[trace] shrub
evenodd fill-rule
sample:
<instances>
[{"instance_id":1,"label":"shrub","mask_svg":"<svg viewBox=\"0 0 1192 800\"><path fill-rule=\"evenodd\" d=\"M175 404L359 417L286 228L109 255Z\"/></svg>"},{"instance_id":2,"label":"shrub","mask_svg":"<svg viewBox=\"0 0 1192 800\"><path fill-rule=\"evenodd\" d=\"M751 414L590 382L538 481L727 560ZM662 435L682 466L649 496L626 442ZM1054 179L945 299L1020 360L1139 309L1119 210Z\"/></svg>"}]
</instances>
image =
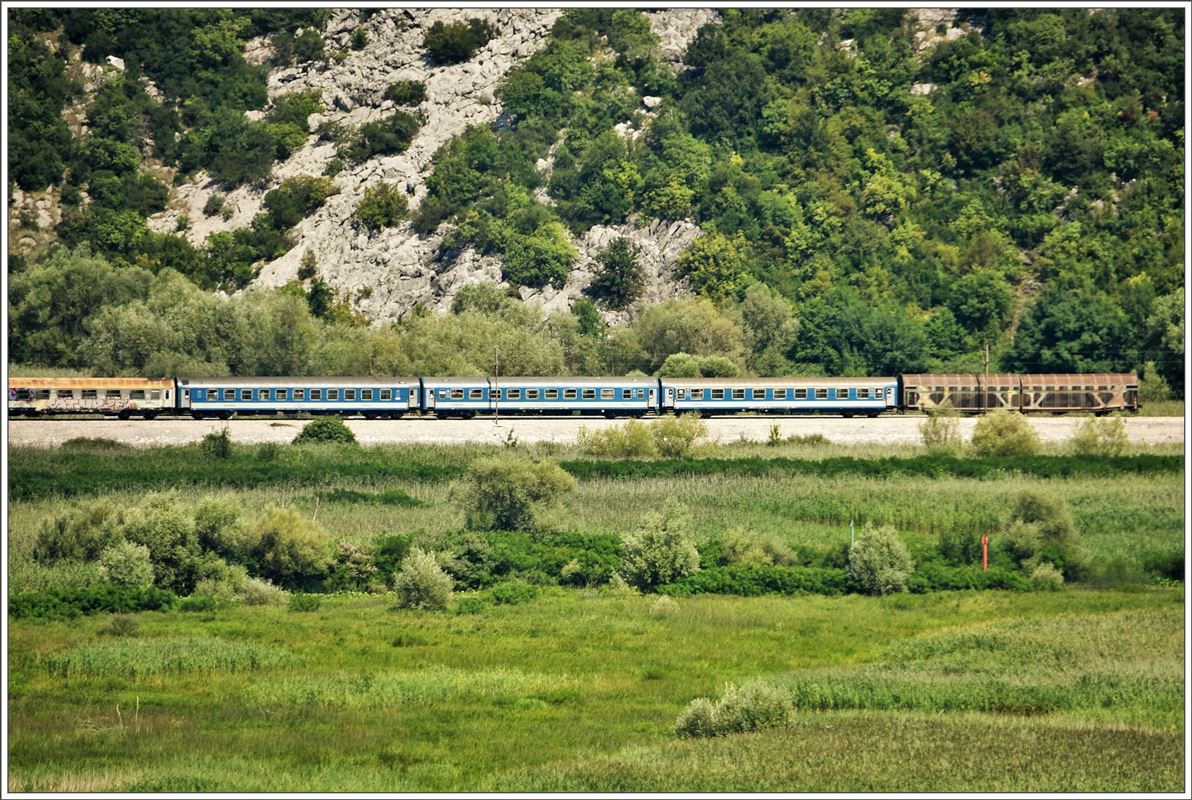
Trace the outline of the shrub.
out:
<instances>
[{"instance_id":1,"label":"shrub","mask_svg":"<svg viewBox=\"0 0 1192 800\"><path fill-rule=\"evenodd\" d=\"M287 602L287 593L283 589L264 579L250 578L241 586L240 599L243 604L248 606L281 605Z\"/></svg>"},{"instance_id":2,"label":"shrub","mask_svg":"<svg viewBox=\"0 0 1192 800\"><path fill-rule=\"evenodd\" d=\"M478 459L469 470L468 482L463 492L463 501L468 527L479 530L534 530L542 527L544 515L563 493L572 490L575 480L554 463L549 461L531 462L511 457Z\"/></svg>"},{"instance_id":3,"label":"shrub","mask_svg":"<svg viewBox=\"0 0 1192 800\"><path fill-rule=\"evenodd\" d=\"M658 450L649 425L640 421L630 420L620 426L612 426L596 431L591 431L585 427L580 428L577 443L582 452L591 455L609 458L645 458L657 456Z\"/></svg>"},{"instance_id":4,"label":"shrub","mask_svg":"<svg viewBox=\"0 0 1192 800\"><path fill-rule=\"evenodd\" d=\"M386 89L383 95L383 100L393 101L396 105L409 106L414 106L423 102L426 98L425 85L422 81L410 80L403 80L390 84Z\"/></svg>"},{"instance_id":5,"label":"shrub","mask_svg":"<svg viewBox=\"0 0 1192 800\"><path fill-rule=\"evenodd\" d=\"M1055 566L1048 562L1041 562L1030 572L1030 579L1035 588L1052 591L1059 590L1062 586L1064 581L1063 575Z\"/></svg>"},{"instance_id":6,"label":"shrub","mask_svg":"<svg viewBox=\"0 0 1192 800\"><path fill-rule=\"evenodd\" d=\"M1004 409L998 409L982 417L975 426L971 443L973 454L980 456L1034 455L1040 450L1040 443L1037 435L1028 421L1022 414Z\"/></svg>"},{"instance_id":7,"label":"shrub","mask_svg":"<svg viewBox=\"0 0 1192 800\"><path fill-rule=\"evenodd\" d=\"M679 604L672 598L664 595L657 598L651 606L649 612L651 617L655 619L665 619L670 618L676 615L679 609Z\"/></svg>"},{"instance_id":8,"label":"shrub","mask_svg":"<svg viewBox=\"0 0 1192 800\"><path fill-rule=\"evenodd\" d=\"M1063 499L1038 492L1027 492L1017 498L1005 531L1003 547L1029 571L1045 560L1060 569L1066 578L1082 578L1088 569L1087 556L1083 550L1068 506Z\"/></svg>"},{"instance_id":9,"label":"shrub","mask_svg":"<svg viewBox=\"0 0 1192 800\"><path fill-rule=\"evenodd\" d=\"M732 528L725 534L722 544L723 557L727 563L732 564L770 566L770 565L787 566L794 564L797 560L795 553L784 543L775 537L751 534L740 528Z\"/></svg>"},{"instance_id":10,"label":"shrub","mask_svg":"<svg viewBox=\"0 0 1192 800\"><path fill-rule=\"evenodd\" d=\"M272 227L279 230L290 228L323 205L327 198L335 194L337 191L330 177L298 176L284 180L279 187L266 193L263 203Z\"/></svg>"},{"instance_id":11,"label":"shrub","mask_svg":"<svg viewBox=\"0 0 1192 800\"><path fill-rule=\"evenodd\" d=\"M503 277L511 283L540 288L548 284L560 289L567 280L568 275L578 256L563 225L557 222L545 222L527 236L512 231L507 235L505 244Z\"/></svg>"},{"instance_id":12,"label":"shrub","mask_svg":"<svg viewBox=\"0 0 1192 800\"><path fill-rule=\"evenodd\" d=\"M466 21L447 24L435 22L424 36L423 44L433 62L440 65L448 65L460 63L468 60L495 35L495 31L489 23L481 19L474 18Z\"/></svg>"},{"instance_id":13,"label":"shrub","mask_svg":"<svg viewBox=\"0 0 1192 800\"><path fill-rule=\"evenodd\" d=\"M405 217L408 207L407 200L403 192L388 184L379 184L368 188L357 205L355 213L356 219L373 231L394 226Z\"/></svg>"},{"instance_id":14,"label":"shrub","mask_svg":"<svg viewBox=\"0 0 1192 800\"><path fill-rule=\"evenodd\" d=\"M470 595L460 599L455 605L454 612L459 615L468 614L480 614L488 608L488 603L483 597L476 595Z\"/></svg>"},{"instance_id":15,"label":"shrub","mask_svg":"<svg viewBox=\"0 0 1192 800\"><path fill-rule=\"evenodd\" d=\"M639 262L640 248L632 243L627 237L619 237L596 255L595 260L599 266L588 291L595 297L603 299L610 309L624 309L640 296L644 283L644 272Z\"/></svg>"},{"instance_id":16,"label":"shrub","mask_svg":"<svg viewBox=\"0 0 1192 800\"><path fill-rule=\"evenodd\" d=\"M746 732L784 725L793 717L795 709L792 695L789 691L760 681L755 681L740 687L729 685L721 698L714 702L704 698L697 698L682 712L676 722L675 733L681 737L704 737Z\"/></svg>"},{"instance_id":17,"label":"shrub","mask_svg":"<svg viewBox=\"0 0 1192 800\"><path fill-rule=\"evenodd\" d=\"M922 441L929 453L939 455L956 455L962 447L963 443L959 428L959 414L950 403L946 402L940 406L928 410L926 419L920 423L919 428Z\"/></svg>"},{"instance_id":18,"label":"shrub","mask_svg":"<svg viewBox=\"0 0 1192 800\"><path fill-rule=\"evenodd\" d=\"M357 546L342 540L338 545L329 576L326 582L328 589L332 591L366 591L374 587L378 572L371 555Z\"/></svg>"},{"instance_id":19,"label":"shrub","mask_svg":"<svg viewBox=\"0 0 1192 800\"><path fill-rule=\"evenodd\" d=\"M622 561L620 573L628 583L642 590L653 590L660 586L699 571L699 554L689 531L690 520L680 505L670 498L661 513L650 515L640 530L621 535Z\"/></svg>"},{"instance_id":20,"label":"shrub","mask_svg":"<svg viewBox=\"0 0 1192 800\"><path fill-rule=\"evenodd\" d=\"M893 594L906 590L908 577L914 566L906 547L891 526L873 528L867 527L849 549L848 560L849 573L863 593L877 595Z\"/></svg>"},{"instance_id":21,"label":"shrub","mask_svg":"<svg viewBox=\"0 0 1192 800\"><path fill-rule=\"evenodd\" d=\"M1087 456L1094 455L1115 457L1121 455L1127 444L1127 439L1123 419L1117 415L1103 418L1090 417L1081 422L1070 442L1073 452L1077 455Z\"/></svg>"},{"instance_id":22,"label":"shrub","mask_svg":"<svg viewBox=\"0 0 1192 800\"><path fill-rule=\"evenodd\" d=\"M125 541L120 541L104 550L99 559L103 575L108 582L119 585L143 587L152 585L154 581L154 572L150 557L149 549L145 546Z\"/></svg>"},{"instance_id":23,"label":"shrub","mask_svg":"<svg viewBox=\"0 0 1192 800\"><path fill-rule=\"evenodd\" d=\"M402 111L398 111L384 119L376 122L366 123L354 131L344 134L337 149L337 157L351 163L359 163L379 155L390 155L402 153L407 149L422 124L416 116Z\"/></svg>"},{"instance_id":24,"label":"shrub","mask_svg":"<svg viewBox=\"0 0 1192 800\"><path fill-rule=\"evenodd\" d=\"M495 605L517 605L535 599L538 595L538 588L520 579L516 579L496 584L487 593Z\"/></svg>"},{"instance_id":25,"label":"shrub","mask_svg":"<svg viewBox=\"0 0 1192 800\"><path fill-rule=\"evenodd\" d=\"M707 427L697 413L689 413L679 416L664 416L651 423L650 429L659 454L665 458L683 458L690 454L697 440L706 435Z\"/></svg>"},{"instance_id":26,"label":"shrub","mask_svg":"<svg viewBox=\"0 0 1192 800\"><path fill-rule=\"evenodd\" d=\"M112 439L104 437L75 437L64 441L60 446L63 450L97 450L106 451L131 449L131 445Z\"/></svg>"},{"instance_id":27,"label":"shrub","mask_svg":"<svg viewBox=\"0 0 1192 800\"><path fill-rule=\"evenodd\" d=\"M367 43L368 39L367 31L362 27L358 27L353 32L351 43L351 49L358 51L364 49Z\"/></svg>"},{"instance_id":28,"label":"shrub","mask_svg":"<svg viewBox=\"0 0 1192 800\"><path fill-rule=\"evenodd\" d=\"M289 596L288 606L288 610L294 612L310 612L317 611L321 605L321 598L318 594L296 593Z\"/></svg>"},{"instance_id":29,"label":"shrub","mask_svg":"<svg viewBox=\"0 0 1192 800\"><path fill-rule=\"evenodd\" d=\"M607 583L607 591L615 596L635 596L639 594L637 590L627 582L620 572L614 572Z\"/></svg>"},{"instance_id":30,"label":"shrub","mask_svg":"<svg viewBox=\"0 0 1192 800\"><path fill-rule=\"evenodd\" d=\"M814 567L788 567L757 565L730 565L701 570L697 573L660 587L658 592L673 596L685 596L702 593L748 596L760 596L770 594L792 595L815 594L838 596L847 592L850 586L847 574L841 569Z\"/></svg>"},{"instance_id":31,"label":"shrub","mask_svg":"<svg viewBox=\"0 0 1192 800\"><path fill-rule=\"evenodd\" d=\"M274 442L267 442L258 446L256 450L256 457L258 461L266 462L270 462L275 460L281 451L280 445Z\"/></svg>"},{"instance_id":32,"label":"shrub","mask_svg":"<svg viewBox=\"0 0 1192 800\"><path fill-rule=\"evenodd\" d=\"M202 211L205 216L214 216L220 214L224 210L226 198L223 194L214 191L208 198L205 203Z\"/></svg>"},{"instance_id":33,"label":"shrub","mask_svg":"<svg viewBox=\"0 0 1192 800\"><path fill-rule=\"evenodd\" d=\"M395 581L398 608L425 610L445 610L450 602L453 586L451 578L443 572L433 554L414 547L404 560Z\"/></svg>"},{"instance_id":34,"label":"shrub","mask_svg":"<svg viewBox=\"0 0 1192 800\"><path fill-rule=\"evenodd\" d=\"M315 278L318 274L316 257L313 251L307 249L302 256L297 276L299 280L306 280Z\"/></svg>"},{"instance_id":35,"label":"shrub","mask_svg":"<svg viewBox=\"0 0 1192 800\"><path fill-rule=\"evenodd\" d=\"M122 540L120 534L116 528L114 518L117 509L111 502L105 499L74 507L54 518L41 523L33 551L34 560L42 564L52 564L64 561L95 561L104 550Z\"/></svg>"},{"instance_id":36,"label":"shrub","mask_svg":"<svg viewBox=\"0 0 1192 800\"><path fill-rule=\"evenodd\" d=\"M293 444L320 443L330 443L356 444L356 439L354 434L341 418L334 416L324 416L316 419L307 424L299 434L293 439Z\"/></svg>"},{"instance_id":37,"label":"shrub","mask_svg":"<svg viewBox=\"0 0 1192 800\"><path fill-rule=\"evenodd\" d=\"M107 585L98 587L70 589L54 589L43 592L20 593L12 596L9 602L9 613L16 618L51 618L60 619L105 612L129 613L146 610L157 610L171 607L178 598L173 593L153 587L139 587Z\"/></svg>"},{"instance_id":38,"label":"shrub","mask_svg":"<svg viewBox=\"0 0 1192 800\"><path fill-rule=\"evenodd\" d=\"M135 617L123 614L118 614L113 617L107 626L98 630L101 635L116 637L132 637L137 635L139 630L139 624Z\"/></svg>"},{"instance_id":39,"label":"shrub","mask_svg":"<svg viewBox=\"0 0 1192 800\"><path fill-rule=\"evenodd\" d=\"M204 613L216 611L220 601L215 596L209 595L200 595L196 594L179 600L178 607L180 611L191 613Z\"/></svg>"},{"instance_id":40,"label":"shrub","mask_svg":"<svg viewBox=\"0 0 1192 800\"><path fill-rule=\"evenodd\" d=\"M225 459L230 457L232 449L230 434L226 427L220 431L207 434L203 437L200 443L200 448L204 455L210 458Z\"/></svg>"},{"instance_id":41,"label":"shrub","mask_svg":"<svg viewBox=\"0 0 1192 800\"><path fill-rule=\"evenodd\" d=\"M701 376L706 378L729 377L735 377L738 373L738 369L736 364L730 359L721 355L713 355L704 357L700 361L700 372Z\"/></svg>"},{"instance_id":42,"label":"shrub","mask_svg":"<svg viewBox=\"0 0 1192 800\"><path fill-rule=\"evenodd\" d=\"M315 521L304 519L294 510L270 507L253 522L250 533L255 541L254 552L262 575L280 585L289 588L306 588L318 582L329 570L331 543L326 532Z\"/></svg>"}]
</instances>

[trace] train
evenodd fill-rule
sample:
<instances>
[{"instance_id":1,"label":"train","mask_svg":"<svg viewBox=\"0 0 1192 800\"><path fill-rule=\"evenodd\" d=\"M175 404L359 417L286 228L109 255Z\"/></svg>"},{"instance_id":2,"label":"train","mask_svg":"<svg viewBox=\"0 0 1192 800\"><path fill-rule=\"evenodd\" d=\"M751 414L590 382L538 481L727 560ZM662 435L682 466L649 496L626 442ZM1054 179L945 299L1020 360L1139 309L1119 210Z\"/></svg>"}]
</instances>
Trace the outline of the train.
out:
<instances>
[{"instance_id":1,"label":"train","mask_svg":"<svg viewBox=\"0 0 1192 800\"><path fill-rule=\"evenodd\" d=\"M59 414L96 414L120 418L170 416L227 419L236 416L295 414L358 416L370 419L397 419L409 415L467 419L480 415L599 415L612 418L696 412L704 416L744 413L787 415L822 414L875 417L882 413L927 411L947 405L962 413L977 414L999 409L1028 413L1089 413L1134 412L1140 408L1137 375L1130 373L1064 374L927 374L878 377L675 378L667 377L325 377L311 378L253 377L147 379L124 377L103 378L10 377L8 405L9 417L41 417Z\"/></svg>"}]
</instances>

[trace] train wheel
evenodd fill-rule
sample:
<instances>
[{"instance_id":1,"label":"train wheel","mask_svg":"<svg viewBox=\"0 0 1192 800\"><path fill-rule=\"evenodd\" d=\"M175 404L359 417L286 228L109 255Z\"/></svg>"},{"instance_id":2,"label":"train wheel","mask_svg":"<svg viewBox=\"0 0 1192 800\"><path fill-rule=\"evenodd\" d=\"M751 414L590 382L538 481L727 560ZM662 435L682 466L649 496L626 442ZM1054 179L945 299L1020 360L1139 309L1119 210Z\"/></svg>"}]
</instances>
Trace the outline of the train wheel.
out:
<instances>
[{"instance_id":1,"label":"train wheel","mask_svg":"<svg viewBox=\"0 0 1192 800\"><path fill-rule=\"evenodd\" d=\"M117 415L118 419L123 420L128 420L131 416L129 412L125 411L120 411Z\"/></svg>"},{"instance_id":2,"label":"train wheel","mask_svg":"<svg viewBox=\"0 0 1192 800\"><path fill-rule=\"evenodd\" d=\"M223 411L217 415L219 419L224 420L228 420L232 418L233 412L229 411Z\"/></svg>"},{"instance_id":3,"label":"train wheel","mask_svg":"<svg viewBox=\"0 0 1192 800\"><path fill-rule=\"evenodd\" d=\"M142 414L143 419L148 420L153 420L157 416L156 412L146 412Z\"/></svg>"}]
</instances>

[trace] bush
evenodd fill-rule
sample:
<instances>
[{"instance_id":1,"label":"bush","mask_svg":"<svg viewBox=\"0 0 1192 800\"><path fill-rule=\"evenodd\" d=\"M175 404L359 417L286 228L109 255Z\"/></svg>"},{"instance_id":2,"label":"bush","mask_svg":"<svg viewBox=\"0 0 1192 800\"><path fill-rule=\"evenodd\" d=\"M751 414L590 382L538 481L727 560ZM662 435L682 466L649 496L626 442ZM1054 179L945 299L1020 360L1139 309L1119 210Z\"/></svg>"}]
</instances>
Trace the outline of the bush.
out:
<instances>
[{"instance_id":1,"label":"bush","mask_svg":"<svg viewBox=\"0 0 1192 800\"><path fill-rule=\"evenodd\" d=\"M523 235L513 231L509 232L505 241L503 278L514 284L535 287L550 285L560 289L564 284L578 256L563 225L557 222L545 222L529 235Z\"/></svg>"},{"instance_id":2,"label":"bush","mask_svg":"<svg viewBox=\"0 0 1192 800\"><path fill-rule=\"evenodd\" d=\"M531 462L511 457L478 459L469 470L468 482L462 494L468 528L480 530L526 531L540 529L545 520L544 515L563 493L572 490L575 480L552 461Z\"/></svg>"},{"instance_id":3,"label":"bush","mask_svg":"<svg viewBox=\"0 0 1192 800\"><path fill-rule=\"evenodd\" d=\"M537 587L519 579L515 579L494 585L487 593L495 605L515 605L527 602L534 599L539 595Z\"/></svg>"},{"instance_id":4,"label":"bush","mask_svg":"<svg viewBox=\"0 0 1192 800\"><path fill-rule=\"evenodd\" d=\"M207 199L203 208L203 212L205 216L213 216L221 214L224 209L226 199L224 195L218 192L213 192Z\"/></svg>"},{"instance_id":5,"label":"bush","mask_svg":"<svg viewBox=\"0 0 1192 800\"><path fill-rule=\"evenodd\" d=\"M1072 450L1076 455L1087 456L1094 455L1115 457L1121 455L1127 445L1127 439L1123 418L1116 416L1102 418L1090 417L1080 423L1070 443Z\"/></svg>"},{"instance_id":6,"label":"bush","mask_svg":"<svg viewBox=\"0 0 1192 800\"><path fill-rule=\"evenodd\" d=\"M1004 409L998 409L982 417L975 426L971 443L973 453L978 456L996 456L1033 455L1039 452L1040 443L1037 435L1028 421L1022 414Z\"/></svg>"},{"instance_id":7,"label":"bush","mask_svg":"<svg viewBox=\"0 0 1192 800\"><path fill-rule=\"evenodd\" d=\"M669 498L661 513L650 515L642 528L634 532L623 534L621 538L622 558L620 573L628 583L641 590L651 590L697 572L699 568L699 554L689 531L689 519L679 504Z\"/></svg>"},{"instance_id":8,"label":"bush","mask_svg":"<svg viewBox=\"0 0 1192 800\"><path fill-rule=\"evenodd\" d=\"M368 39L367 31L362 27L358 27L353 32L351 43L351 49L358 51L364 49L367 43Z\"/></svg>"},{"instance_id":9,"label":"bush","mask_svg":"<svg viewBox=\"0 0 1192 800\"><path fill-rule=\"evenodd\" d=\"M16 618L42 618L61 619L106 612L129 613L146 610L157 610L171 607L178 598L173 593L153 587L141 587L107 585L98 587L67 589L53 589L43 592L32 592L13 595L9 601L9 614Z\"/></svg>"},{"instance_id":10,"label":"bush","mask_svg":"<svg viewBox=\"0 0 1192 800\"><path fill-rule=\"evenodd\" d=\"M721 698L714 702L706 698L696 698L679 716L675 725L675 735L682 737L705 737L747 732L784 725L793 717L795 709L792 695L789 691L763 682L755 681L740 687L729 685Z\"/></svg>"},{"instance_id":11,"label":"bush","mask_svg":"<svg viewBox=\"0 0 1192 800\"><path fill-rule=\"evenodd\" d=\"M733 564L767 566L788 566L794 564L797 560L795 553L784 543L775 537L747 533L743 528L732 528L725 534L722 544L723 557L726 563Z\"/></svg>"},{"instance_id":12,"label":"bush","mask_svg":"<svg viewBox=\"0 0 1192 800\"><path fill-rule=\"evenodd\" d=\"M288 610L294 612L310 612L317 611L321 605L321 598L318 594L296 593L289 597L288 606Z\"/></svg>"},{"instance_id":13,"label":"bush","mask_svg":"<svg viewBox=\"0 0 1192 800\"><path fill-rule=\"evenodd\" d=\"M961 450L963 442L959 429L959 414L950 403L946 402L940 406L928 410L926 419L920 423L919 429L922 441L928 452L935 455L955 455Z\"/></svg>"},{"instance_id":14,"label":"bush","mask_svg":"<svg viewBox=\"0 0 1192 800\"><path fill-rule=\"evenodd\" d=\"M273 229L282 230L290 228L321 207L329 196L334 195L337 191L330 177L298 176L286 180L277 188L266 193L263 203Z\"/></svg>"},{"instance_id":15,"label":"bush","mask_svg":"<svg viewBox=\"0 0 1192 800\"><path fill-rule=\"evenodd\" d=\"M861 592L878 596L906 591L909 576L914 566L906 547L891 526L873 528L867 527L849 549L848 560L849 573Z\"/></svg>"},{"instance_id":16,"label":"bush","mask_svg":"<svg viewBox=\"0 0 1192 800\"><path fill-rule=\"evenodd\" d=\"M283 589L264 579L250 578L241 586L240 599L243 604L248 606L281 605L287 602L287 593Z\"/></svg>"},{"instance_id":17,"label":"bush","mask_svg":"<svg viewBox=\"0 0 1192 800\"><path fill-rule=\"evenodd\" d=\"M403 192L388 184L379 184L368 188L356 207L355 218L372 231L394 226L405 217L408 207L408 202Z\"/></svg>"},{"instance_id":18,"label":"bush","mask_svg":"<svg viewBox=\"0 0 1192 800\"><path fill-rule=\"evenodd\" d=\"M435 22L424 36L423 44L433 62L440 65L450 65L460 63L468 60L495 35L495 31L488 22L481 19L474 18L466 21L447 24Z\"/></svg>"},{"instance_id":19,"label":"bush","mask_svg":"<svg viewBox=\"0 0 1192 800\"><path fill-rule=\"evenodd\" d=\"M1017 498L1005 531L1003 547L1029 572L1042 562L1048 562L1060 569L1064 576L1071 579L1083 577L1088 570L1088 559L1082 547L1068 506L1063 499L1038 492L1027 492Z\"/></svg>"},{"instance_id":20,"label":"bush","mask_svg":"<svg viewBox=\"0 0 1192 800\"><path fill-rule=\"evenodd\" d=\"M356 444L356 439L354 434L341 418L333 416L324 416L316 419L307 424L299 434L293 439L293 444L320 443L329 443Z\"/></svg>"},{"instance_id":21,"label":"bush","mask_svg":"<svg viewBox=\"0 0 1192 800\"><path fill-rule=\"evenodd\" d=\"M379 155L390 155L402 153L406 150L419 129L421 124L418 118L406 112L398 111L381 121L366 123L355 130L344 135L337 149L337 157L351 163L359 163Z\"/></svg>"},{"instance_id":22,"label":"bush","mask_svg":"<svg viewBox=\"0 0 1192 800\"><path fill-rule=\"evenodd\" d=\"M383 95L383 100L393 101L396 105L407 106L414 106L423 102L426 98L425 85L422 81L410 80L403 80L390 84L386 89Z\"/></svg>"},{"instance_id":23,"label":"bush","mask_svg":"<svg viewBox=\"0 0 1192 800\"><path fill-rule=\"evenodd\" d=\"M270 462L275 460L281 451L281 446L274 442L267 442L260 445L256 448L256 457L258 461L265 462Z\"/></svg>"},{"instance_id":24,"label":"bush","mask_svg":"<svg viewBox=\"0 0 1192 800\"><path fill-rule=\"evenodd\" d=\"M697 413L689 413L679 416L664 416L654 421L650 428L658 452L664 458L683 458L690 454L697 440L706 435L707 427Z\"/></svg>"},{"instance_id":25,"label":"bush","mask_svg":"<svg viewBox=\"0 0 1192 800\"><path fill-rule=\"evenodd\" d=\"M102 635L117 637L133 637L137 635L139 631L139 624L135 617L123 614L119 614L114 616L106 627L98 629L98 633Z\"/></svg>"},{"instance_id":26,"label":"bush","mask_svg":"<svg viewBox=\"0 0 1192 800\"><path fill-rule=\"evenodd\" d=\"M649 613L652 618L657 619L665 619L673 617L678 613L679 605L675 600L668 596L663 595L657 598L651 606Z\"/></svg>"},{"instance_id":27,"label":"bush","mask_svg":"<svg viewBox=\"0 0 1192 800\"><path fill-rule=\"evenodd\" d=\"M596 431L591 431L585 427L580 428L577 443L582 452L591 455L609 458L646 458L658 456L658 451L650 426L640 421L630 420L620 426L612 426Z\"/></svg>"},{"instance_id":28,"label":"bush","mask_svg":"<svg viewBox=\"0 0 1192 800\"><path fill-rule=\"evenodd\" d=\"M154 573L149 550L146 546L124 541L112 545L103 551L99 560L104 577L109 582L117 585L142 587L151 586L154 581Z\"/></svg>"},{"instance_id":29,"label":"bush","mask_svg":"<svg viewBox=\"0 0 1192 800\"><path fill-rule=\"evenodd\" d=\"M640 249L625 237L619 237L596 255L595 260L599 266L588 291L595 297L603 299L610 309L624 309L640 296L644 283L644 273L639 261Z\"/></svg>"},{"instance_id":30,"label":"bush","mask_svg":"<svg viewBox=\"0 0 1192 800\"><path fill-rule=\"evenodd\" d=\"M1030 579L1035 588L1053 591L1061 589L1064 581L1063 575L1055 566L1048 562L1041 562L1030 572Z\"/></svg>"},{"instance_id":31,"label":"bush","mask_svg":"<svg viewBox=\"0 0 1192 800\"><path fill-rule=\"evenodd\" d=\"M203 454L210 458L225 459L231 456L232 447L229 430L225 427L220 431L207 434L203 437L200 443L200 448Z\"/></svg>"},{"instance_id":32,"label":"bush","mask_svg":"<svg viewBox=\"0 0 1192 800\"><path fill-rule=\"evenodd\" d=\"M64 561L94 561L108 548L123 540L115 524L116 507L105 499L72 508L54 518L41 523L33 551L33 559L40 564L53 564Z\"/></svg>"},{"instance_id":33,"label":"bush","mask_svg":"<svg viewBox=\"0 0 1192 800\"><path fill-rule=\"evenodd\" d=\"M813 594L839 596L850 590L850 581L844 570L818 567L788 567L757 565L728 565L701 570L697 573L660 587L659 593L674 596L685 596L702 593L748 596L759 596L771 594L792 595Z\"/></svg>"},{"instance_id":34,"label":"bush","mask_svg":"<svg viewBox=\"0 0 1192 800\"><path fill-rule=\"evenodd\" d=\"M196 594L179 600L178 607L181 612L196 613L206 613L215 611L219 605L219 601L215 596L209 595L200 595Z\"/></svg>"},{"instance_id":35,"label":"bush","mask_svg":"<svg viewBox=\"0 0 1192 800\"><path fill-rule=\"evenodd\" d=\"M395 581L398 608L425 610L445 610L450 602L453 586L451 578L443 572L433 555L415 547L404 560Z\"/></svg>"},{"instance_id":36,"label":"bush","mask_svg":"<svg viewBox=\"0 0 1192 800\"><path fill-rule=\"evenodd\" d=\"M294 510L270 507L252 523L250 533L255 541L254 552L261 574L285 588L308 588L316 584L328 571L331 558L331 543L327 533L315 521L304 519Z\"/></svg>"}]
</instances>

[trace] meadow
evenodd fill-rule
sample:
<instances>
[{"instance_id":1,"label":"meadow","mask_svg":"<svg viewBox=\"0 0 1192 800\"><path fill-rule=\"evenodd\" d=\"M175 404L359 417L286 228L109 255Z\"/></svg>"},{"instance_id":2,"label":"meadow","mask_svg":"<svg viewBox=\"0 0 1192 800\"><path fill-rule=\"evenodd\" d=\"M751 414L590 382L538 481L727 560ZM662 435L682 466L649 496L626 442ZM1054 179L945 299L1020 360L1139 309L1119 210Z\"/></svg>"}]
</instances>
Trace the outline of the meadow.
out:
<instances>
[{"instance_id":1,"label":"meadow","mask_svg":"<svg viewBox=\"0 0 1192 800\"><path fill-rule=\"evenodd\" d=\"M1037 489L1065 498L1092 564L1089 578L1054 591L954 591L872 597L694 595L664 598L597 585L581 589L547 584L497 601L494 590L457 593L449 611L397 610L393 592L327 594L311 605L185 605L128 615L94 614L70 620L9 619L9 791L23 791L1181 791L1184 777L1183 583L1162 576L1183 565L1183 467L1170 448L1136 449L1097 468L1064 467L1060 451L1033 462L1004 461L978 474L912 449L792 443L722 445L696 454L686 470L663 461L601 462L564 445L511 448L562 462L578 479L557 510L563 530L611 537L633 528L667 497L684 504L697 540L735 528L783 542L807 565L842 551L865 523L892 524L917 558L955 530L999 532L1017 495ZM60 450L11 450L10 488L25 487L9 505L9 592L94 581L92 565L40 565L32 556L40 523L73 504L105 496L118 506L139 504L165 473L198 476L173 491L184 505L223 496L250 510L280 504L316 520L333 538L365 547L388 534L449 535L465 524L456 492L471 461L507 448L424 446L362 448L235 446L227 459L208 459L197 446L136 451L84 443ZM675 727L698 697L723 710L732 732L687 737ZM738 701L749 694L771 698L775 714Z\"/></svg>"}]
</instances>

